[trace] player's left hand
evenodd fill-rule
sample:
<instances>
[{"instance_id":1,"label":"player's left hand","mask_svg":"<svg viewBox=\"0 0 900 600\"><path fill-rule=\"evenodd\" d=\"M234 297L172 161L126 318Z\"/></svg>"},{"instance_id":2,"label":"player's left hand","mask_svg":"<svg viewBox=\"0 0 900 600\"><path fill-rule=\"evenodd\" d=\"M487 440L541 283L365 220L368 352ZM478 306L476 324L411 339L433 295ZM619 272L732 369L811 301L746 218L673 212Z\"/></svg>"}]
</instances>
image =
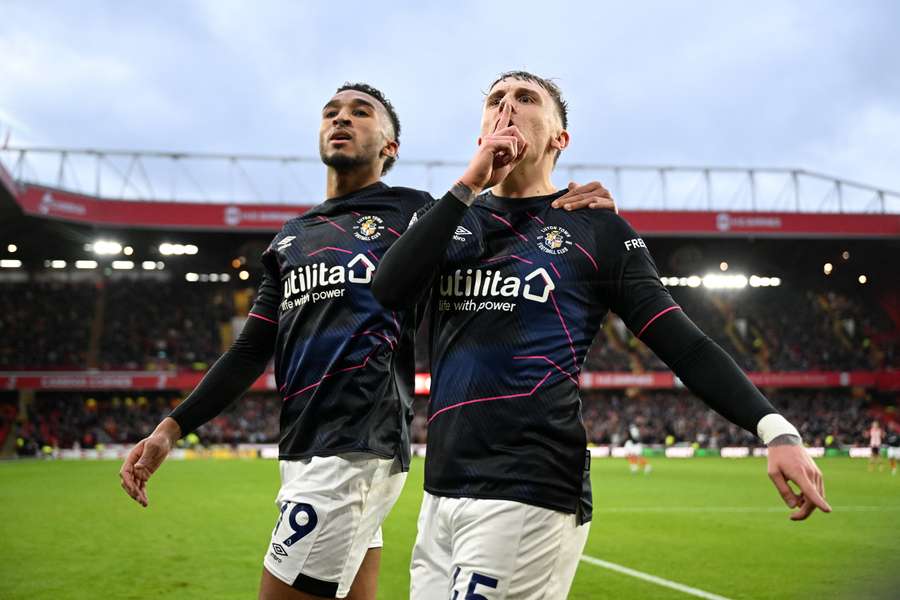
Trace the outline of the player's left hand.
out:
<instances>
[{"instance_id":1,"label":"player's left hand","mask_svg":"<svg viewBox=\"0 0 900 600\"><path fill-rule=\"evenodd\" d=\"M789 508L796 509L790 514L790 519L796 521L805 520L817 508L827 513L833 511L825 499L825 491L823 477L821 472L802 445L777 445L768 447L768 475ZM801 490L798 495L787 482L792 482Z\"/></svg>"},{"instance_id":2,"label":"player's left hand","mask_svg":"<svg viewBox=\"0 0 900 600\"><path fill-rule=\"evenodd\" d=\"M579 185L574 182L569 182L567 193L553 202L551 207L558 208L563 208L568 211L586 208L610 210L618 214L618 208L609 191L599 182L594 181L584 185Z\"/></svg>"}]
</instances>

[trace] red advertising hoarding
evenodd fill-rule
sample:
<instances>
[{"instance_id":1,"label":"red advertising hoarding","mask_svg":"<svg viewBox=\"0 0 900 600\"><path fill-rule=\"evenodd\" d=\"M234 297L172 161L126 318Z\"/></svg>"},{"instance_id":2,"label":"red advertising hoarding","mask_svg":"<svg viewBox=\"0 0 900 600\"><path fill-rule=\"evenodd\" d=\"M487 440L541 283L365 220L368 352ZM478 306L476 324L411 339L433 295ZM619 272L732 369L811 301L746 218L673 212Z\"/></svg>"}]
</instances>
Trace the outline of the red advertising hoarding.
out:
<instances>
[{"instance_id":1,"label":"red advertising hoarding","mask_svg":"<svg viewBox=\"0 0 900 600\"><path fill-rule=\"evenodd\" d=\"M97 224L128 228L154 228L233 231L278 231L284 222L305 212L313 205L267 205L132 201L99 199L89 196L28 184L19 195L17 200L26 214L89 224ZM621 214L642 234L660 236L687 236L745 237L752 236L797 237L900 237L900 215L888 214L791 213L692 211L637 211L623 210Z\"/></svg>"},{"instance_id":2,"label":"red advertising hoarding","mask_svg":"<svg viewBox=\"0 0 900 600\"><path fill-rule=\"evenodd\" d=\"M20 371L16 372L0 372L0 389L13 390L62 391L192 390L201 380L203 373L193 372L97 371ZM748 373L749 378L759 387L787 388L822 388L863 387L884 390L900 390L900 371L865 372L810 372ZM582 372L579 385L584 390L637 388L644 389L670 389L684 387L671 372L636 373L624 372ZM256 381L251 389L255 391L272 391L276 389L274 372L267 372ZM431 380L429 373L416 373L415 390L416 394L428 394Z\"/></svg>"}]
</instances>

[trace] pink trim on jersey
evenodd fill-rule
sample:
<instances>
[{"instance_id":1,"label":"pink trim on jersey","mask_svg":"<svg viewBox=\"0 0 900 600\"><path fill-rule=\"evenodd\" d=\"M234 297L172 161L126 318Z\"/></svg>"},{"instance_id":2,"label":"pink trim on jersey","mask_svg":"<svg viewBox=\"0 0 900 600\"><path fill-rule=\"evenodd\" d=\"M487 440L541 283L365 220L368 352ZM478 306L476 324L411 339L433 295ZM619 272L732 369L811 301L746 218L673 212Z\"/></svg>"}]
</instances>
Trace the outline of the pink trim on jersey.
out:
<instances>
[{"instance_id":1,"label":"pink trim on jersey","mask_svg":"<svg viewBox=\"0 0 900 600\"><path fill-rule=\"evenodd\" d=\"M253 312L249 312L247 316L252 317L274 324L278 325L278 322L276 321L261 315Z\"/></svg>"},{"instance_id":2,"label":"pink trim on jersey","mask_svg":"<svg viewBox=\"0 0 900 600\"><path fill-rule=\"evenodd\" d=\"M491 217L495 219L500 221L506 225L523 241L528 241L526 236L525 236L519 232L512 226L510 222L503 218L491 213Z\"/></svg>"},{"instance_id":3,"label":"pink trim on jersey","mask_svg":"<svg viewBox=\"0 0 900 600\"><path fill-rule=\"evenodd\" d=\"M379 259L377 256L372 250L368 250L367 252L377 263Z\"/></svg>"},{"instance_id":4,"label":"pink trim on jersey","mask_svg":"<svg viewBox=\"0 0 900 600\"><path fill-rule=\"evenodd\" d=\"M581 245L576 242L573 242L576 247L588 258L594 267L595 271L599 271L599 268L595 260Z\"/></svg>"},{"instance_id":5,"label":"pink trim on jersey","mask_svg":"<svg viewBox=\"0 0 900 600\"><path fill-rule=\"evenodd\" d=\"M309 385L295 392L284 397L282 401L287 401L287 400L321 384L324 380L337 374L365 367L370 359L378 349L377 348L367 356L361 364L332 372L325 375L317 382Z\"/></svg>"},{"instance_id":6,"label":"pink trim on jersey","mask_svg":"<svg viewBox=\"0 0 900 600\"><path fill-rule=\"evenodd\" d=\"M674 310L681 310L681 307L676 305L665 309L658 313L645 324L636 337L640 338L640 337L653 322L665 314Z\"/></svg>"},{"instance_id":7,"label":"pink trim on jersey","mask_svg":"<svg viewBox=\"0 0 900 600\"><path fill-rule=\"evenodd\" d=\"M562 373L568 377L571 381L577 385L578 381L569 373L563 369L557 364L548 357L541 355L536 355L532 356L514 356L513 358L514 360L537 359L541 359L547 362L553 366Z\"/></svg>"},{"instance_id":8,"label":"pink trim on jersey","mask_svg":"<svg viewBox=\"0 0 900 600\"><path fill-rule=\"evenodd\" d=\"M308 254L307 256L310 257L327 250L332 250L345 253L346 254L352 254L352 252L348 250L340 248L328 246L316 250Z\"/></svg>"},{"instance_id":9,"label":"pink trim on jersey","mask_svg":"<svg viewBox=\"0 0 900 600\"><path fill-rule=\"evenodd\" d=\"M561 276L557 268L553 262L551 260L550 265L557 277L561 279Z\"/></svg>"},{"instance_id":10,"label":"pink trim on jersey","mask_svg":"<svg viewBox=\"0 0 900 600\"><path fill-rule=\"evenodd\" d=\"M534 216L531 212L527 212L528 216L534 220L538 221L540 224L544 225L544 221L539 217L535 215Z\"/></svg>"},{"instance_id":11,"label":"pink trim on jersey","mask_svg":"<svg viewBox=\"0 0 900 600\"><path fill-rule=\"evenodd\" d=\"M554 296L553 292L550 292L549 294L555 309L568 339L573 358L573 367L577 370L578 369L577 356L572 338Z\"/></svg>"},{"instance_id":12,"label":"pink trim on jersey","mask_svg":"<svg viewBox=\"0 0 900 600\"><path fill-rule=\"evenodd\" d=\"M540 382L528 393L523 393L490 397L474 399L457 403L444 408L436 412L428 419L427 423L429 424L439 415L449 410L461 407L470 404L496 400L526 397L533 395L536 390L549 378L553 371L549 371Z\"/></svg>"},{"instance_id":13,"label":"pink trim on jersey","mask_svg":"<svg viewBox=\"0 0 900 600\"><path fill-rule=\"evenodd\" d=\"M345 233L346 233L346 229L345 229L341 226L340 225L324 216L320 215L318 217L320 221L326 222L336 228Z\"/></svg>"},{"instance_id":14,"label":"pink trim on jersey","mask_svg":"<svg viewBox=\"0 0 900 600\"><path fill-rule=\"evenodd\" d=\"M400 236L401 238L401 234L399 233L391 227L388 227L387 230L399 238Z\"/></svg>"},{"instance_id":15,"label":"pink trim on jersey","mask_svg":"<svg viewBox=\"0 0 900 600\"><path fill-rule=\"evenodd\" d=\"M516 255L510 254L512 255L508 255L490 258L484 261L484 263L489 263L501 260L507 258L513 258L530 265L534 265L533 261L526 259Z\"/></svg>"},{"instance_id":16,"label":"pink trim on jersey","mask_svg":"<svg viewBox=\"0 0 900 600\"><path fill-rule=\"evenodd\" d=\"M362 216L361 213L355 211L351 211L352 214L357 217Z\"/></svg>"}]
</instances>

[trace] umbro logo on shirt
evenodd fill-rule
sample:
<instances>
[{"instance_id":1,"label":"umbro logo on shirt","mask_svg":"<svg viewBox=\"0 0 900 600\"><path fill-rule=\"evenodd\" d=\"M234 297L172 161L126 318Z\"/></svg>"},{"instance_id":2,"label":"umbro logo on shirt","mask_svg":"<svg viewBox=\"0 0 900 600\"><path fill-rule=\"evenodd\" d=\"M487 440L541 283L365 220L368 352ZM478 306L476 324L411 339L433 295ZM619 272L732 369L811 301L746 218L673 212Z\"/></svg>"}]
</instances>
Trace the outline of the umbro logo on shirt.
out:
<instances>
[{"instance_id":1,"label":"umbro logo on shirt","mask_svg":"<svg viewBox=\"0 0 900 600\"><path fill-rule=\"evenodd\" d=\"M462 226L457 226L453 236L453 240L460 242L466 242L465 236L472 235L472 232Z\"/></svg>"},{"instance_id":2,"label":"umbro logo on shirt","mask_svg":"<svg viewBox=\"0 0 900 600\"><path fill-rule=\"evenodd\" d=\"M296 239L296 236L288 236L280 240L277 244L277 249L282 252L284 251L291 245L292 241Z\"/></svg>"}]
</instances>

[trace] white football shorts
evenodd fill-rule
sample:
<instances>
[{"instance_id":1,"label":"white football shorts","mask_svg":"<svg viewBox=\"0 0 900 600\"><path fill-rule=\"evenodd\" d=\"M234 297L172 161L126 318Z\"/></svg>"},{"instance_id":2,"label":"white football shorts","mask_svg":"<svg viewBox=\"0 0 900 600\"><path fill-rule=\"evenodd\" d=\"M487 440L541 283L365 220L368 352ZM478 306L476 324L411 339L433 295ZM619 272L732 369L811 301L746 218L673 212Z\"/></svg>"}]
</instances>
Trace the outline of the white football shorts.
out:
<instances>
[{"instance_id":1,"label":"white football shorts","mask_svg":"<svg viewBox=\"0 0 900 600\"><path fill-rule=\"evenodd\" d=\"M418 522L418 532L411 563L411 600L432 600L438 598L475 598L487 600L564 600L567 596L588 536L590 524L578 525L576 515L507 500L440 497L425 492Z\"/></svg>"},{"instance_id":2,"label":"white football shorts","mask_svg":"<svg viewBox=\"0 0 900 600\"><path fill-rule=\"evenodd\" d=\"M276 501L280 511L264 560L266 570L289 586L314 595L342 598L347 595L368 549L382 547L381 525L402 491L407 473L402 471L399 459L385 459L362 453L350 453L342 455L280 461L281 485Z\"/></svg>"}]
</instances>

